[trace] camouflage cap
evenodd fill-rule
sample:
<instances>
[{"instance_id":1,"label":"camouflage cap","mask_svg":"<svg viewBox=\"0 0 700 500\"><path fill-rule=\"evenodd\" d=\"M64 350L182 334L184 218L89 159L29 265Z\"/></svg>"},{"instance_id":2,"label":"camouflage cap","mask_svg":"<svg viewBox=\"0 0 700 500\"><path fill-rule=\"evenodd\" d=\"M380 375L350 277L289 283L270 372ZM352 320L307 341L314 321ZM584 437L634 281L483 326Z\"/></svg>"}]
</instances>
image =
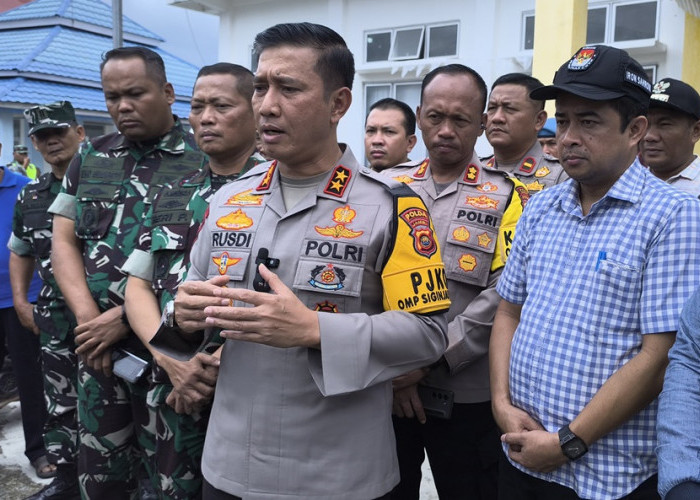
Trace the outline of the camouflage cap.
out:
<instances>
[{"instance_id":1,"label":"camouflage cap","mask_svg":"<svg viewBox=\"0 0 700 500\"><path fill-rule=\"evenodd\" d=\"M53 103L31 107L24 110L24 114L29 126L28 135L31 135L42 129L53 128L66 128L76 123L76 118L74 109L70 101L58 101Z\"/></svg>"}]
</instances>

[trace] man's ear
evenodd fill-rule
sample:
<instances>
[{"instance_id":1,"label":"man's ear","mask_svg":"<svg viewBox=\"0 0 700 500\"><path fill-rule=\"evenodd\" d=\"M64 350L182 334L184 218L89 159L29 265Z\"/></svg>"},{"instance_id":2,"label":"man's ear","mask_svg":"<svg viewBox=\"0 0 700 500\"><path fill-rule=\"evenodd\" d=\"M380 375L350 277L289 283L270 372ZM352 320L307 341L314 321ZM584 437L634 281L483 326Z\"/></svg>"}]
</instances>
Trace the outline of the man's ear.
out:
<instances>
[{"instance_id":1,"label":"man's ear","mask_svg":"<svg viewBox=\"0 0 700 500\"><path fill-rule=\"evenodd\" d=\"M333 124L337 124L347 111L352 103L352 93L350 89L346 87L342 87L332 92L330 97L331 105L331 121Z\"/></svg>"},{"instance_id":2,"label":"man's ear","mask_svg":"<svg viewBox=\"0 0 700 500\"><path fill-rule=\"evenodd\" d=\"M696 120L691 126L691 139L694 145L699 139L700 141L700 120Z\"/></svg>"},{"instance_id":3,"label":"man's ear","mask_svg":"<svg viewBox=\"0 0 700 500\"><path fill-rule=\"evenodd\" d=\"M417 142L417 138L415 134L411 134L413 135L408 136L408 141L407 154L410 153L415 146Z\"/></svg>"},{"instance_id":4,"label":"man's ear","mask_svg":"<svg viewBox=\"0 0 700 500\"><path fill-rule=\"evenodd\" d=\"M538 112L536 116L535 126L537 131L539 132L544 126L548 117L546 110L543 109Z\"/></svg>"},{"instance_id":5,"label":"man's ear","mask_svg":"<svg viewBox=\"0 0 700 500\"><path fill-rule=\"evenodd\" d=\"M163 90L166 96L168 102L171 106L175 101L175 94L174 89L171 83L167 82L164 85Z\"/></svg>"},{"instance_id":6,"label":"man's ear","mask_svg":"<svg viewBox=\"0 0 700 500\"><path fill-rule=\"evenodd\" d=\"M637 144L643 139L646 133L648 126L648 119L644 116L638 116L633 118L628 125L627 129L629 136L630 142Z\"/></svg>"}]
</instances>

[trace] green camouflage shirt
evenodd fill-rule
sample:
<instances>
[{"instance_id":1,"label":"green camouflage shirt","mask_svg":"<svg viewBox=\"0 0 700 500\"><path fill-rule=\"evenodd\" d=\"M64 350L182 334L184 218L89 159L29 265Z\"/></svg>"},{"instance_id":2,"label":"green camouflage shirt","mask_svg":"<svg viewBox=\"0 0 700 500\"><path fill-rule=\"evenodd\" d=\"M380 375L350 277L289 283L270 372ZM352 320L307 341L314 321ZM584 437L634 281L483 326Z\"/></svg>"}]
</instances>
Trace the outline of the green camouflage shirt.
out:
<instances>
[{"instance_id":1,"label":"green camouflage shirt","mask_svg":"<svg viewBox=\"0 0 700 500\"><path fill-rule=\"evenodd\" d=\"M76 326L75 318L65 303L54 277L50 259L51 253L52 229L53 217L46 211L61 190L61 182L50 171L25 186L19 194L14 208L13 231L8 246L17 255L35 257L39 275L43 282L34 311L34 320L41 331L63 340Z\"/></svg>"},{"instance_id":2,"label":"green camouflage shirt","mask_svg":"<svg viewBox=\"0 0 700 500\"><path fill-rule=\"evenodd\" d=\"M126 276L121 268L135 247L139 228L155 194L161 186L181 178L187 173L200 168L205 162L205 156L198 150L191 134L185 132L178 119L173 127L166 135L148 143L133 143L117 132L96 138L69 166L61 191L50 208L50 212L75 220L75 233L82 243L82 252L88 286L101 311L123 304Z\"/></svg>"}]
</instances>

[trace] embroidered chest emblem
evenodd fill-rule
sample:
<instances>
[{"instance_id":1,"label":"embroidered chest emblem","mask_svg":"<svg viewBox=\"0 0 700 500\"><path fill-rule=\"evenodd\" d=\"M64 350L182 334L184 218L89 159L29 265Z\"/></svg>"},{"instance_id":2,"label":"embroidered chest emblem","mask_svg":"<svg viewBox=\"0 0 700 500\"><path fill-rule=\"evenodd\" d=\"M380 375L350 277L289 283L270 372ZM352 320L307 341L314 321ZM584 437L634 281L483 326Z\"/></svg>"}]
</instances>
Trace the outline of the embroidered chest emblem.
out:
<instances>
[{"instance_id":1,"label":"embroidered chest emblem","mask_svg":"<svg viewBox=\"0 0 700 500\"><path fill-rule=\"evenodd\" d=\"M335 291L343 288L346 276L342 268L336 267L330 263L324 266L316 266L310 272L311 278L308 282L312 287L330 291Z\"/></svg>"},{"instance_id":2,"label":"embroidered chest emblem","mask_svg":"<svg viewBox=\"0 0 700 500\"><path fill-rule=\"evenodd\" d=\"M333 174L324 190L324 193L338 197L342 197L345 190L346 189L352 174L350 170L340 164L335 169Z\"/></svg>"},{"instance_id":3,"label":"embroidered chest emblem","mask_svg":"<svg viewBox=\"0 0 700 500\"><path fill-rule=\"evenodd\" d=\"M320 303L316 303L314 309L316 311L332 313L336 313L338 312L338 308L336 304L330 303L328 300L324 300L326 301Z\"/></svg>"},{"instance_id":4,"label":"embroidered chest emblem","mask_svg":"<svg viewBox=\"0 0 700 500\"><path fill-rule=\"evenodd\" d=\"M540 178L545 177L551 173L551 171L548 167L544 166L536 170L535 175L536 178Z\"/></svg>"},{"instance_id":5,"label":"embroidered chest emblem","mask_svg":"<svg viewBox=\"0 0 700 500\"><path fill-rule=\"evenodd\" d=\"M410 234L414 240L414 249L420 255L430 258L437 250L437 244L432 230L430 226L430 220L427 210L417 207L413 207L405 210L399 214L400 218L407 224L410 229Z\"/></svg>"},{"instance_id":6,"label":"embroidered chest emblem","mask_svg":"<svg viewBox=\"0 0 700 500\"><path fill-rule=\"evenodd\" d=\"M216 221L216 225L221 228L227 230L238 230L248 228L253 225L253 220L241 209L221 217Z\"/></svg>"},{"instance_id":7,"label":"embroidered chest emblem","mask_svg":"<svg viewBox=\"0 0 700 500\"><path fill-rule=\"evenodd\" d=\"M223 252L220 256L211 258L212 260L217 267L220 275L226 275L228 268L235 265L243 259L240 258L230 257L228 252Z\"/></svg>"},{"instance_id":8,"label":"embroidered chest emblem","mask_svg":"<svg viewBox=\"0 0 700 500\"><path fill-rule=\"evenodd\" d=\"M337 225L325 227L315 226L316 232L322 235L331 237L337 239L341 238L352 239L356 238L362 235L365 231L355 231L345 226L348 224L356 217L356 211L348 205L334 210L332 219Z\"/></svg>"},{"instance_id":9,"label":"embroidered chest emblem","mask_svg":"<svg viewBox=\"0 0 700 500\"><path fill-rule=\"evenodd\" d=\"M484 248L488 248L493 240L487 233L483 233L477 236L478 245Z\"/></svg>"},{"instance_id":10,"label":"embroidered chest emblem","mask_svg":"<svg viewBox=\"0 0 700 500\"><path fill-rule=\"evenodd\" d=\"M456 241L465 242L470 238L470 233L466 227L464 226L460 226L453 231L452 236Z\"/></svg>"},{"instance_id":11,"label":"embroidered chest emblem","mask_svg":"<svg viewBox=\"0 0 700 500\"><path fill-rule=\"evenodd\" d=\"M472 272L476 268L477 264L477 260L475 256L471 254L463 254L459 259L459 267L466 272Z\"/></svg>"},{"instance_id":12,"label":"embroidered chest emblem","mask_svg":"<svg viewBox=\"0 0 700 500\"><path fill-rule=\"evenodd\" d=\"M248 190L232 195L223 205L246 206L258 206L262 205L263 197L260 195L253 194L253 189L248 189Z\"/></svg>"},{"instance_id":13,"label":"embroidered chest emblem","mask_svg":"<svg viewBox=\"0 0 700 500\"><path fill-rule=\"evenodd\" d=\"M467 197L465 203L476 208L485 209L498 209L499 201L483 195L476 197Z\"/></svg>"},{"instance_id":14,"label":"embroidered chest emblem","mask_svg":"<svg viewBox=\"0 0 700 500\"><path fill-rule=\"evenodd\" d=\"M487 193L490 192L494 192L498 191L498 187L494 184L490 182L487 182L477 187L478 191Z\"/></svg>"}]
</instances>

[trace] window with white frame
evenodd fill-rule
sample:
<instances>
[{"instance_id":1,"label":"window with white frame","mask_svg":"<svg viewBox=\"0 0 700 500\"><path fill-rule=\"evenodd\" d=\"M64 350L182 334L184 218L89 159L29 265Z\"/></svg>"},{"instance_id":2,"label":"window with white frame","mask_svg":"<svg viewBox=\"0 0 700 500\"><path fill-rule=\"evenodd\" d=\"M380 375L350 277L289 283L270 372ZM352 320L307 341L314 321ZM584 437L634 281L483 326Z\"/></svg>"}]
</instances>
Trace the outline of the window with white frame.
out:
<instances>
[{"instance_id":1,"label":"window with white frame","mask_svg":"<svg viewBox=\"0 0 700 500\"><path fill-rule=\"evenodd\" d=\"M648 0L644 1L634 0L627 1L612 0L605 2L590 2L588 7L586 44L610 44L643 40L652 40L657 38L658 12L658 0ZM532 11L523 13L521 46L523 50L532 50L534 46L534 33L535 15Z\"/></svg>"},{"instance_id":2,"label":"window with white frame","mask_svg":"<svg viewBox=\"0 0 700 500\"><path fill-rule=\"evenodd\" d=\"M366 117L372 104L381 99L389 97L396 99L405 103L415 112L420 102L421 81L409 82L401 82L373 83L369 83L365 85L365 117ZM414 160L418 160L427 157L427 151L423 142L420 131L416 129L417 142L409 157Z\"/></svg>"},{"instance_id":3,"label":"window with white frame","mask_svg":"<svg viewBox=\"0 0 700 500\"><path fill-rule=\"evenodd\" d=\"M411 26L374 31L365 33L365 62L413 60L434 57L443 57L456 56L459 36L459 26L458 22Z\"/></svg>"},{"instance_id":4,"label":"window with white frame","mask_svg":"<svg viewBox=\"0 0 700 500\"><path fill-rule=\"evenodd\" d=\"M652 65L644 65L643 68L647 74L653 85L657 80L657 67L659 67L655 64L650 64Z\"/></svg>"}]
</instances>

